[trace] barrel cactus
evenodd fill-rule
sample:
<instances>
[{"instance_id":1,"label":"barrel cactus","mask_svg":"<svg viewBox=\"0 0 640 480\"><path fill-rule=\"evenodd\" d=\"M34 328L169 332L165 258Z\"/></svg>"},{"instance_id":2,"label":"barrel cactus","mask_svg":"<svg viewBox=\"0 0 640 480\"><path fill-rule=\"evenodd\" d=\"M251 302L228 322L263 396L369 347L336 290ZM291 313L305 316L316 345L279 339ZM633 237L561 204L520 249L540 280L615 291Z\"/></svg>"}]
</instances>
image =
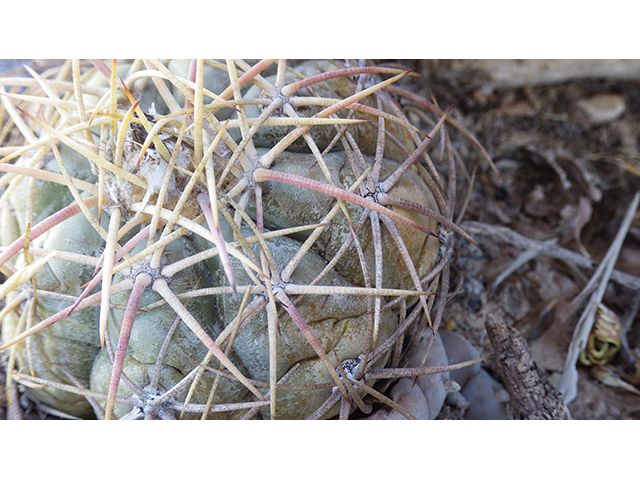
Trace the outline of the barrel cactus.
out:
<instances>
[{"instance_id":1,"label":"barrel cactus","mask_svg":"<svg viewBox=\"0 0 640 480\"><path fill-rule=\"evenodd\" d=\"M435 105L393 84L410 73L397 67L317 61L142 61L69 61L26 78L2 78L3 106L15 137L3 145L0 163L0 234L2 349L7 356L7 391L19 385L48 407L81 418L318 418L366 416L383 406L411 418L412 414L388 395L393 378L421 376L436 371L425 366L443 313L455 236L470 238L451 221L455 200L455 168L444 123L458 125ZM433 130L425 134L408 120L400 99L419 107ZM426 150L439 134L448 183L438 172ZM23 92L8 91L3 85L23 87Z\"/></svg>"}]
</instances>

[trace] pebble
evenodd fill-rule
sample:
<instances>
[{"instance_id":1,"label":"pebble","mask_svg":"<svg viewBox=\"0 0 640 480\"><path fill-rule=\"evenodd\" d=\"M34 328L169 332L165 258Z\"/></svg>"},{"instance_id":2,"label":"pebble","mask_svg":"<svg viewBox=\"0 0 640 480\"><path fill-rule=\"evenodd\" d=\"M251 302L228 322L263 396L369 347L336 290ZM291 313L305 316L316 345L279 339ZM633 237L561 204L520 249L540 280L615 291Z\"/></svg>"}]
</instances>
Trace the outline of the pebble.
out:
<instances>
[{"instance_id":1,"label":"pebble","mask_svg":"<svg viewBox=\"0 0 640 480\"><path fill-rule=\"evenodd\" d=\"M610 122L618 118L625 110L626 106L624 98L620 95L606 94L602 94L583 99L578 102L578 106L586 113L590 121L595 124L601 124Z\"/></svg>"}]
</instances>

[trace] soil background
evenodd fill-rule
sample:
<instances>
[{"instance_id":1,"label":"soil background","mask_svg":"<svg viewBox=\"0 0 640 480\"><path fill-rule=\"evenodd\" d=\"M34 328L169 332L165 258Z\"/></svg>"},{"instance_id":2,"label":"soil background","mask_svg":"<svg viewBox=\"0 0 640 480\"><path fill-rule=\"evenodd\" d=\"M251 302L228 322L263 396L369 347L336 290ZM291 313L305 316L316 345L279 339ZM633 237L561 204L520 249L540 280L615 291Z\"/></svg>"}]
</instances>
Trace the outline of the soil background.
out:
<instances>
[{"instance_id":1,"label":"soil background","mask_svg":"<svg viewBox=\"0 0 640 480\"><path fill-rule=\"evenodd\" d=\"M640 186L640 157L637 146L640 129L640 62L619 60L567 61L506 60L502 61L449 61L423 60L404 63L423 75L404 82L445 109L452 106L452 115L474 134L488 152L500 173L499 178L469 142L449 129L462 164L470 177L476 168L475 181L458 176L458 203L462 206L466 194L469 200L461 222L481 222L492 227L506 227L532 240L549 242L598 261L604 257L621 223L621 219ZM447 311L448 328L461 333L486 353L491 353L484 326L487 314L517 328L528 342L536 362L553 385L557 385L581 309L567 316L563 310L584 287L594 271L542 255L533 258L495 285L501 274L525 251L489 235L474 235L482 250L464 241L455 265ZM637 319L640 292L610 280L602 303L618 315L622 330L621 349L600 372L580 365L577 398L568 405L573 419L627 419L640 417L639 379L640 329ZM614 269L640 277L640 215L637 211Z\"/></svg>"}]
</instances>

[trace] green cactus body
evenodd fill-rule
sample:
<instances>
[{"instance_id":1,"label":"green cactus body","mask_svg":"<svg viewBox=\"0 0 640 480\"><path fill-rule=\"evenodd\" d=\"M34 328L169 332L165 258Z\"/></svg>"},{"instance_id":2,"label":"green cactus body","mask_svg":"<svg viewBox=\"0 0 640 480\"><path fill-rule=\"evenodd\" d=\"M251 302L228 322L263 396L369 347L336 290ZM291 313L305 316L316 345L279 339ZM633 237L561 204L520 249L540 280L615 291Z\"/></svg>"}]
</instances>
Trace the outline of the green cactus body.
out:
<instances>
[{"instance_id":1,"label":"green cactus body","mask_svg":"<svg viewBox=\"0 0 640 480\"><path fill-rule=\"evenodd\" d=\"M356 90L356 84L351 80L345 77L337 77L297 92L302 97L316 97L335 99L342 99L354 94ZM360 113L359 117L373 122L353 125L348 131L365 155L375 155L377 129L375 125L378 121L374 116ZM294 66L296 74L288 73L286 77L289 83L307 77L337 70L339 67L333 63L325 60L310 60ZM263 127L255 138L256 147L271 147L291 131L292 127ZM324 150L332 141L336 132L334 126L319 126L309 132L319 149ZM406 160L406 151L389 140L385 146L384 156L389 159L400 161ZM407 133L404 129L388 121L387 127L390 133L405 145L409 139ZM305 140L301 137L288 148L290 152L309 152L309 147ZM299 116L311 117L317 114L323 109L319 106L306 106L299 109ZM251 105L246 105L246 114L250 117L258 117L262 111L261 106ZM262 94L262 90L258 86L254 86L246 92L245 98L259 98ZM369 107L377 107L375 100L366 97L361 103ZM337 142L333 150L340 150L344 148L341 142ZM338 115L346 119L347 112L342 111ZM284 112L276 112L274 116L285 116ZM275 82L275 76L266 79Z\"/></svg>"},{"instance_id":2,"label":"green cactus body","mask_svg":"<svg viewBox=\"0 0 640 480\"><path fill-rule=\"evenodd\" d=\"M157 305L161 297L155 292L148 290L143 295L129 343L129 351L123 371L135 384L146 388L151 383L156 362L161 358L162 369L157 384L151 394L158 394L172 388L205 359L208 350L182 322L176 322L177 316L168 305ZM215 299L209 295L188 299L188 308L208 334L214 337L218 334L216 318ZM209 286L208 278L210 274L198 264L182 271L171 279L171 287L176 293L188 292L198 288L205 288ZM107 394L112 365L106 350L102 350L96 360L91 372L91 389ZM222 379L214 403L225 403L242 401L247 395L240 385L227 379ZM205 404L216 375L207 371L200 378L191 402L198 404ZM193 248L183 237L168 245L165 251L167 263L180 259L193 252ZM112 347L115 351L120 330L124 308L111 310L112 318L109 324ZM128 300L128 292L123 292L112 297L112 302L124 307ZM130 412L128 405L120 405L114 414L120 418ZM131 396L133 391L125 384L121 384L119 390L124 398ZM165 350L161 354L161 349L175 321L176 325ZM131 276L131 272L116 274L115 281ZM177 396L177 400L184 400L187 392L182 390ZM182 418L198 418L198 415L188 413ZM167 411L177 417L180 411ZM147 310L146 305L152 306Z\"/></svg>"},{"instance_id":3,"label":"green cactus body","mask_svg":"<svg viewBox=\"0 0 640 480\"><path fill-rule=\"evenodd\" d=\"M62 368L86 385L88 381L93 361L100 348L98 333L98 312L96 308L89 308L71 315L66 319L53 325L40 334L32 336L29 341L17 345L18 362L23 373L33 373L37 376L68 384L69 379ZM93 270L91 266L52 258L36 275L35 282L38 289L60 293L72 298L81 292L81 284L90 280ZM65 250L71 247L75 252L89 255L94 253L101 240L98 234L84 218L76 216L67 220L50 231L45 238L40 238L36 245L46 249ZM32 318L25 326L29 327L67 307L74 302L40 296L34 297L31 292L30 299L24 302L20 312L13 312L3 320L3 338L13 338L16 334L20 316L28 313L31 302L36 302ZM36 398L73 415L86 416L92 413L90 405L81 397L50 387L43 389L33 389L32 393ZM13 292L7 296L8 303L16 298L17 293Z\"/></svg>"},{"instance_id":4,"label":"green cactus body","mask_svg":"<svg viewBox=\"0 0 640 480\"><path fill-rule=\"evenodd\" d=\"M273 182L266 185L264 191L264 225L270 228L285 228L321 222L334 205L334 200L325 194L302 188ZM395 223L402 237L420 276L424 276L432 267L437 255L438 239L406 225ZM347 219L341 212L332 221L332 225L314 243L314 251L329 262L351 235ZM272 166L273 170L285 172L320 181L325 178L313 155L285 152L279 156ZM409 170L390 192L402 198L426 205L435 206L435 198L416 172ZM347 188L357 181L344 152L335 152L324 155L326 164L336 185ZM341 274L353 285L364 286L363 271L355 247L351 247L334 269ZM400 288L411 284L407 270L400 265L389 263L383 272L383 286L389 288ZM358 235L364 252L368 271L374 272L375 255L370 225L368 221ZM432 232L437 231L437 222L405 209L396 208L403 216L419 223ZM400 260L397 247L389 236L385 235L382 245L383 258ZM352 223L358 222L363 213L363 208L348 203L346 207ZM399 166L395 161L385 159L382 166L382 181ZM299 239L305 239L309 234L304 232L295 236ZM372 159L365 157L367 167L373 163Z\"/></svg>"},{"instance_id":5,"label":"green cactus body","mask_svg":"<svg viewBox=\"0 0 640 480\"><path fill-rule=\"evenodd\" d=\"M336 358L340 360L357 357L365 348L367 330L370 324L371 306L366 297L343 295L309 295L300 299L297 308L331 359ZM289 315L280 316L277 350L278 354L278 379L298 363L297 369L284 385L309 385L330 383L331 379L323 364L316 356L314 351ZM263 313L250 323L235 339L233 347L253 378L264 381L269 381L269 343L266 315ZM330 388L313 392L284 392L277 407L279 418L295 418L310 416L331 394ZM308 252L292 275L290 282L299 285L310 284L326 265L326 261L313 252ZM283 268L300 249L300 241L285 237L277 237L266 242L278 267ZM221 295L218 302L220 327L226 327L236 316L242 300L240 295ZM385 341L397 327L397 315L388 309L383 315L379 341ZM340 273L332 271L320 281L320 285L341 286L352 286ZM252 281L244 272L238 262L232 260L232 265L237 273L236 280L239 284L248 284ZM228 281L220 267L211 269L214 273L214 283L228 286ZM230 228L224 222L222 231L230 234Z\"/></svg>"},{"instance_id":6,"label":"green cactus body","mask_svg":"<svg viewBox=\"0 0 640 480\"><path fill-rule=\"evenodd\" d=\"M22 382L38 400L80 418L92 415L120 418L178 418L218 418L250 416L283 418L333 417L350 405L338 364L366 354L375 358L361 368L360 378L350 378L356 393L375 384L361 373L399 363L406 345L427 323L418 315L428 302L418 303L416 280L426 278L440 256L440 241L431 232L441 231L438 203L420 170L413 166L383 192L379 187L396 172L421 140L396 117L401 114L384 92L374 92L358 101L368 109L354 116L373 121L348 125L346 142L333 140L340 125L314 125L303 132L300 126L262 126L248 139L249 120L256 121L287 83L336 70L335 64L314 60L295 65L298 76L284 70L284 63L269 67L278 75L250 78L255 84L236 89L228 97L239 109L234 113L222 99L198 100L199 82L218 96L243 73L214 62L199 68L195 90L179 80L190 72L185 63L153 64L171 83L175 98L163 97L150 80L130 83L141 104L172 110L186 93L197 108L162 117L149 113L150 127L164 121L155 144L148 140L140 117L86 92L82 97L88 106L103 105L95 125L78 134L66 133L59 153L71 177L104 187L104 198L101 236L81 212L56 225L32 242L32 247L67 252L50 259L33 277L41 295L30 294L2 318L2 337L5 344L32 326L72 305L90 280L105 248L105 238L117 231L110 221L120 217L130 232L116 235L115 253L130 240L140 242L114 263L116 271L109 288L98 282L81 308L12 346L17 372L42 380L44 389ZM31 226L76 201L66 185L25 178L16 186L0 211L2 246L9 246ZM319 81L289 96L271 116L286 119L293 107L298 117L309 117L380 80L359 85L347 75ZM99 333L102 287L110 289L106 346L102 349ZM281 173L324 183L335 189L331 191L283 183ZM123 269L118 265L175 233L177 238ZM377 119L372 109L385 110L388 141L380 149ZM370 293L380 288L413 291L390 309L384 305L400 293ZM94 73L88 82L108 97L109 81ZM32 287L28 281L5 297L7 306ZM22 253L7 260L6 267L18 271L26 262ZM43 171L59 171L50 153L38 167ZM139 240L137 234L150 223L155 229L150 240ZM274 147L292 132L300 136L285 149ZM209 112L232 119L228 133ZM179 150L176 146L185 114L188 127ZM223 258L228 249L235 294ZM142 277L146 283L138 298L131 294ZM129 119L132 123L123 138L116 129ZM353 185L367 168L371 172L359 188ZM344 200L349 189L365 203ZM203 119L202 132L194 132L194 117ZM274 175L264 182L255 172L260 169ZM418 288L437 288L438 276ZM129 64L119 64L117 74L127 76ZM383 205L382 199L394 197L401 203ZM153 402L167 392L172 393L161 405ZM100 146L88 154L88 138ZM409 204L430 208L430 217ZM223 405L248 404L225 412ZM341 118L353 117L344 109L336 111ZM125 314L127 308L135 313L131 324ZM223 242L216 236L216 213ZM21 156L19 162L28 163L31 153ZM299 227L300 231L284 234L280 231ZM407 317L404 310L413 307L414 315ZM206 205L213 197L218 209ZM331 152L318 153L333 144ZM212 148L216 134L221 141Z\"/></svg>"}]
</instances>

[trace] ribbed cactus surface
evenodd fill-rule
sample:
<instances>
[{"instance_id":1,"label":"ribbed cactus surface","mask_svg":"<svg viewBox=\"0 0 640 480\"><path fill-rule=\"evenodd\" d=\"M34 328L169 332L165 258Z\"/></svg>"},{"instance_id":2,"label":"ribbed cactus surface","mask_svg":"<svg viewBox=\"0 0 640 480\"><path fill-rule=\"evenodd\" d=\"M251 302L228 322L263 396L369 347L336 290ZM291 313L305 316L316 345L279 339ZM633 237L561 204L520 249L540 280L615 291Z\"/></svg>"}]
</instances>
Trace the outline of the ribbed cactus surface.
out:
<instances>
[{"instance_id":1,"label":"ribbed cactus surface","mask_svg":"<svg viewBox=\"0 0 640 480\"><path fill-rule=\"evenodd\" d=\"M390 384L376 379L415 375L400 371L423 338L439 326L445 294L454 233L466 235L450 222L454 203L429 154L431 140L440 135L438 156L450 182L456 177L449 140L443 130L447 115L436 106L394 85L409 73L398 68L324 61L145 61L71 61L21 80L21 92L3 92L6 117L20 137L2 146L0 188L0 262L3 274L2 347L8 362L8 388L23 387L42 404L74 416L108 418L324 418L371 412L385 405L411 416L385 394ZM406 103L411 103L431 125L412 125L407 116Z\"/></svg>"}]
</instances>

